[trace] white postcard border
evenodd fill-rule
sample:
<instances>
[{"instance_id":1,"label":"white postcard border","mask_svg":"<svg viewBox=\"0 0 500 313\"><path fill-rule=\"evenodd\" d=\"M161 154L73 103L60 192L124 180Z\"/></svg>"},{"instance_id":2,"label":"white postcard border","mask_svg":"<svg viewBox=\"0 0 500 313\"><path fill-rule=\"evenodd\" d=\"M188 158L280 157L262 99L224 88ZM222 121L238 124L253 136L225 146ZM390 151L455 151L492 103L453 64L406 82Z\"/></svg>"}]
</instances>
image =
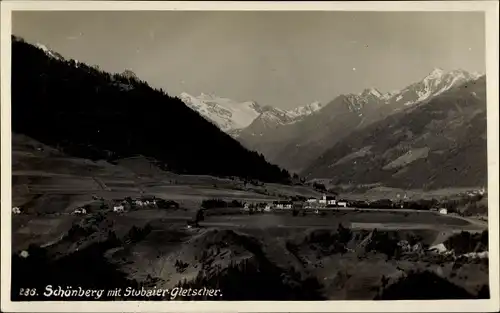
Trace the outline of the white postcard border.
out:
<instances>
[{"instance_id":1,"label":"white postcard border","mask_svg":"<svg viewBox=\"0 0 500 313\"><path fill-rule=\"evenodd\" d=\"M499 193L499 152L498 148L499 136L499 118L498 71L499 49L498 42L499 28L498 15L499 5L498 1L404 1L382 2L254 2L233 2L141 1L2 1L1 6L1 176L2 181L1 196L1 310L7 312L133 312L284 312L437 312L493 312L499 310ZM84 301L62 302L10 302L11 260L11 130L10 109L11 31L11 12L15 10L55 10L62 11L85 10L127 11L144 10L204 10L225 11L248 10L301 11L319 11L323 10L346 11L472 11L485 12L486 42L487 107L488 121L487 129L488 153L489 260L490 300L394 301L208 301L143 301L89 302Z\"/></svg>"}]
</instances>

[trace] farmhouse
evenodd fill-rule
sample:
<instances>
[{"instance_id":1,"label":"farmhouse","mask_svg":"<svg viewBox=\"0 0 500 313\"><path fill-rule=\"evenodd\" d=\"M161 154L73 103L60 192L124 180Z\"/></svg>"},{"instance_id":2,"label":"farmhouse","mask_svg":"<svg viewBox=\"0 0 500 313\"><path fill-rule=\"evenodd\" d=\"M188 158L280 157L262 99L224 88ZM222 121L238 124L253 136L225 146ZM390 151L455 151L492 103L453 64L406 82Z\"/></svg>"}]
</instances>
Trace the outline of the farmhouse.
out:
<instances>
[{"instance_id":1,"label":"farmhouse","mask_svg":"<svg viewBox=\"0 0 500 313\"><path fill-rule=\"evenodd\" d=\"M141 207L145 206L146 204L141 200L135 200L134 203L136 206Z\"/></svg>"},{"instance_id":2,"label":"farmhouse","mask_svg":"<svg viewBox=\"0 0 500 313\"><path fill-rule=\"evenodd\" d=\"M291 201L274 201L273 203L276 208L279 209L291 209L293 204Z\"/></svg>"},{"instance_id":3,"label":"farmhouse","mask_svg":"<svg viewBox=\"0 0 500 313\"><path fill-rule=\"evenodd\" d=\"M259 203L257 206L257 210L261 212L270 212L271 210L271 205L270 205L266 203Z\"/></svg>"},{"instance_id":4,"label":"farmhouse","mask_svg":"<svg viewBox=\"0 0 500 313\"><path fill-rule=\"evenodd\" d=\"M323 196L325 203L326 201L326 206L328 207L332 207L336 205L336 198L333 196Z\"/></svg>"},{"instance_id":5,"label":"farmhouse","mask_svg":"<svg viewBox=\"0 0 500 313\"><path fill-rule=\"evenodd\" d=\"M440 214L446 215L448 213L446 208L441 208L439 211Z\"/></svg>"},{"instance_id":6,"label":"farmhouse","mask_svg":"<svg viewBox=\"0 0 500 313\"><path fill-rule=\"evenodd\" d=\"M316 198L312 197L311 197L307 199L306 202L311 204L313 203L317 203L318 201Z\"/></svg>"},{"instance_id":7,"label":"farmhouse","mask_svg":"<svg viewBox=\"0 0 500 313\"><path fill-rule=\"evenodd\" d=\"M113 209L114 212L124 212L124 206L122 205L115 205Z\"/></svg>"},{"instance_id":8,"label":"farmhouse","mask_svg":"<svg viewBox=\"0 0 500 313\"><path fill-rule=\"evenodd\" d=\"M338 207L347 207L347 202L345 201L338 201L337 204Z\"/></svg>"},{"instance_id":9,"label":"farmhouse","mask_svg":"<svg viewBox=\"0 0 500 313\"><path fill-rule=\"evenodd\" d=\"M85 208L78 208L74 210L73 214L86 214L87 212Z\"/></svg>"},{"instance_id":10,"label":"farmhouse","mask_svg":"<svg viewBox=\"0 0 500 313\"><path fill-rule=\"evenodd\" d=\"M325 206L326 206L327 202L326 197L326 195L323 195L321 199L318 200L319 204L321 204Z\"/></svg>"}]
</instances>

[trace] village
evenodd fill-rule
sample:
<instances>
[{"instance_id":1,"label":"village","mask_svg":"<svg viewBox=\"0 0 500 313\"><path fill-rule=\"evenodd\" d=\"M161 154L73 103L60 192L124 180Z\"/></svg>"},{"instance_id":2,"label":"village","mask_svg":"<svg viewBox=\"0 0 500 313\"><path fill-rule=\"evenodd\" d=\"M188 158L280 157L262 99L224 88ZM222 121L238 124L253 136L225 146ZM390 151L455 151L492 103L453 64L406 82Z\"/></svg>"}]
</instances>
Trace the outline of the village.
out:
<instances>
[{"instance_id":1,"label":"village","mask_svg":"<svg viewBox=\"0 0 500 313\"><path fill-rule=\"evenodd\" d=\"M270 212L274 210L313 210L318 214L320 209L341 207L348 208L348 202L344 200L337 200L335 196L331 196L323 195L320 199L312 197L307 198L301 197L295 197L291 200L287 200L275 201L268 203L245 203L243 207L243 211L266 212Z\"/></svg>"},{"instance_id":2,"label":"village","mask_svg":"<svg viewBox=\"0 0 500 313\"><path fill-rule=\"evenodd\" d=\"M212 199L203 200L198 210L202 210L231 208L233 213L255 213L284 212L289 211L294 213L307 211L319 214L327 210L337 210L341 209L352 210L420 210L436 211L441 214L446 215L452 212L447 204L431 200L425 200L411 201L405 200L396 202L386 199L371 201L337 199L337 196L323 194L320 198L299 196L293 196L286 200L279 200L264 202ZM69 208L65 213L71 212L72 214L83 215L98 211L111 211L115 213L121 213L144 209L172 209L176 210L180 209L187 210L174 200L166 200L152 196L141 196L135 199L128 197L121 199L106 200L102 197L98 197L94 195L89 203L75 208ZM484 196L484 189L476 191L468 192L465 196L470 199ZM11 209L13 214L29 213L20 206L16 206Z\"/></svg>"},{"instance_id":3,"label":"village","mask_svg":"<svg viewBox=\"0 0 500 313\"><path fill-rule=\"evenodd\" d=\"M266 212L290 210L314 210L317 214L320 209L341 207L348 208L348 202L344 200L337 200L335 196L330 196L324 195L320 198L292 197L292 200L281 200L257 203L253 202L242 202L235 200L228 202L216 199L206 200L202 202L201 207L202 210L230 207L234 208L238 211L255 213L260 212ZM117 213L121 213L133 210L158 208L159 209L180 209L180 204L174 201L161 199L154 197L142 197L135 199L128 197L124 199L114 199L109 201L93 196L94 202L74 208L71 212L72 214L83 215L96 211L111 211ZM19 214L26 213L22 207L17 206L12 209L12 214ZM215 202L215 205L207 205L211 202Z\"/></svg>"}]
</instances>

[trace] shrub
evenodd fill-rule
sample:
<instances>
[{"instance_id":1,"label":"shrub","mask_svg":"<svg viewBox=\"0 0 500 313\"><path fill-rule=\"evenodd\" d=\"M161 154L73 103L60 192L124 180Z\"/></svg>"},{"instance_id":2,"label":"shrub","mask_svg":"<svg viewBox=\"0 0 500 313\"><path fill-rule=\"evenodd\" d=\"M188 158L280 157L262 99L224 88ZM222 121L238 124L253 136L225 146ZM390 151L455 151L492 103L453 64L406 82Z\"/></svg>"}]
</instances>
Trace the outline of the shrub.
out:
<instances>
[{"instance_id":1,"label":"shrub","mask_svg":"<svg viewBox=\"0 0 500 313\"><path fill-rule=\"evenodd\" d=\"M456 254L463 254L475 251L477 252L486 251L488 248L488 231L486 230L479 234L472 234L469 232L465 232L463 231L460 233L450 237L444 243L447 249L454 250Z\"/></svg>"},{"instance_id":2,"label":"shrub","mask_svg":"<svg viewBox=\"0 0 500 313\"><path fill-rule=\"evenodd\" d=\"M170 200L159 199L156 201L158 208L165 209L169 209L174 208L172 209L177 209L181 206L176 201Z\"/></svg>"},{"instance_id":3,"label":"shrub","mask_svg":"<svg viewBox=\"0 0 500 313\"><path fill-rule=\"evenodd\" d=\"M228 207L228 203L226 201L219 199L210 199L206 200L203 200L201 206L206 209L221 208L226 208Z\"/></svg>"},{"instance_id":4,"label":"shrub","mask_svg":"<svg viewBox=\"0 0 500 313\"><path fill-rule=\"evenodd\" d=\"M313 184L313 188L319 191L323 192L327 192L327 190L324 184L319 183L315 182Z\"/></svg>"},{"instance_id":5,"label":"shrub","mask_svg":"<svg viewBox=\"0 0 500 313\"><path fill-rule=\"evenodd\" d=\"M401 252L401 248L398 244L400 240L397 232L379 231L373 229L371 241L368 244L366 248L367 251L377 251L386 254L389 259L391 259L395 257L398 258Z\"/></svg>"},{"instance_id":6,"label":"shrub","mask_svg":"<svg viewBox=\"0 0 500 313\"><path fill-rule=\"evenodd\" d=\"M240 201L236 200L232 200L230 204L227 206L232 207L236 207L240 208L244 206L244 204Z\"/></svg>"},{"instance_id":7,"label":"shrub","mask_svg":"<svg viewBox=\"0 0 500 313\"><path fill-rule=\"evenodd\" d=\"M178 260L176 260L175 265L176 270L178 273L182 273L188 268L189 264L185 262Z\"/></svg>"}]
</instances>

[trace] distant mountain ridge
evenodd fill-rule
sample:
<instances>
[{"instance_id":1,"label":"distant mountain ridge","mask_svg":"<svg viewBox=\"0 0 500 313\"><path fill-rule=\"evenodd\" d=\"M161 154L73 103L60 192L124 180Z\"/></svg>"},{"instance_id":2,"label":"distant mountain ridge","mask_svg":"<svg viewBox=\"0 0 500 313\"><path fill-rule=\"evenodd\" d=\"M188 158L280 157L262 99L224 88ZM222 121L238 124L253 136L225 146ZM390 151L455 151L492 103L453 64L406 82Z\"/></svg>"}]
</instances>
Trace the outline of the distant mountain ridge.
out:
<instances>
[{"instance_id":1,"label":"distant mountain ridge","mask_svg":"<svg viewBox=\"0 0 500 313\"><path fill-rule=\"evenodd\" d=\"M487 167L487 150L486 77L482 76L446 90L434 96L387 117L364 128L353 132L333 145L304 170L302 174L309 178L328 178L335 185L379 184L401 188L414 188L435 189L449 187L475 187L486 186L488 174Z\"/></svg>"},{"instance_id":2,"label":"distant mountain ridge","mask_svg":"<svg viewBox=\"0 0 500 313\"><path fill-rule=\"evenodd\" d=\"M74 60L65 60L62 56L42 45L36 44L37 51L44 51L45 60L13 40L13 66L24 69L13 73L13 103L23 103L12 108L13 130L64 145L78 141L78 146L68 145L74 150L100 154L108 150L124 154L132 152L162 158L168 166L180 172L243 176L257 175L264 180L287 180L288 174L265 160L309 178L327 178L334 184L377 184L406 188L439 188L451 186L485 186L487 177L486 154L486 76L461 70L446 71L436 68L420 80L400 90L384 93L374 88L368 88L357 94L340 95L324 106L316 103L292 110L283 110L258 104L252 101L240 102L212 95L203 94L197 98L183 93L182 102L150 87L132 72L109 74ZM219 149L242 157L248 169L241 169L241 163L234 163L218 150L222 160L204 152L214 150L203 141L217 142ZM258 153L247 154L229 142L220 130L237 139L245 147ZM147 107L155 117L135 108L133 103L143 103L143 94L154 99ZM160 137L163 129L156 125L166 126L173 133L181 133L180 138ZM97 101L110 101L103 105L89 108L85 105ZM154 146L159 142L169 147L168 153ZM111 138L128 138L128 142L115 143ZM181 123L185 118L194 123L187 126ZM89 90L87 78L95 83ZM55 79L46 76L56 70ZM119 145L130 147L126 151L120 150ZM70 67L68 77L61 75ZM37 87L27 91L22 86ZM39 130L43 125L49 125L48 129ZM57 80L57 84L49 83L53 79ZM178 109L179 105L189 110Z\"/></svg>"},{"instance_id":3,"label":"distant mountain ridge","mask_svg":"<svg viewBox=\"0 0 500 313\"><path fill-rule=\"evenodd\" d=\"M425 77L420 81L410 85L409 86L394 94L386 95L387 99L384 100L389 103L392 102L400 104L401 103L405 106L411 105L420 102L424 101L440 94L452 88L472 80L478 79L482 74L476 73L470 73L461 69L454 70L447 72L439 68L435 68Z\"/></svg>"},{"instance_id":4,"label":"distant mountain ridge","mask_svg":"<svg viewBox=\"0 0 500 313\"><path fill-rule=\"evenodd\" d=\"M374 122L385 118L397 112L405 110L416 104L427 101L444 92L471 80L477 79L478 74L471 74L463 70L457 70L446 72L440 69L434 69L420 81L412 84L407 87L395 92L383 93L374 88L368 88L357 94L350 94L340 95L320 109L321 114L312 114L305 117L299 122L291 124L277 124L273 127L250 126L240 132L238 138L242 144L250 149L263 153L266 158L272 162L294 172L301 172L325 151L353 131L361 129Z\"/></svg>"},{"instance_id":5,"label":"distant mountain ridge","mask_svg":"<svg viewBox=\"0 0 500 313\"><path fill-rule=\"evenodd\" d=\"M231 135L238 135L240 131L248 127L257 120L261 120L262 123L269 125L294 123L322 108L321 104L317 102L290 110L284 110L268 106L263 106L253 101L240 102L212 94L207 94L203 93L198 96L193 96L183 91L179 97L186 105L216 125L225 132Z\"/></svg>"}]
</instances>

